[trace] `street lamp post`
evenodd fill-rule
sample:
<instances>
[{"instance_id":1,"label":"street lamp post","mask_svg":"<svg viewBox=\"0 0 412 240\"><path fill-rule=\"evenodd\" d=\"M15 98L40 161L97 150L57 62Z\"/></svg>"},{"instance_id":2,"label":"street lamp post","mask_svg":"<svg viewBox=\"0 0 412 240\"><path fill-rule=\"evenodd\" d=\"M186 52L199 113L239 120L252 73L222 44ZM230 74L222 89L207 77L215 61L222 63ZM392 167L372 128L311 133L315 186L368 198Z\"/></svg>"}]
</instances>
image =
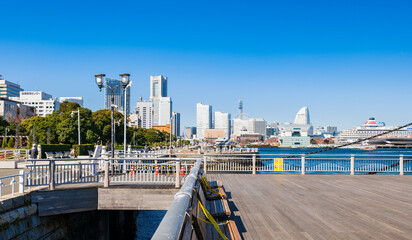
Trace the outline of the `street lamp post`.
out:
<instances>
[{"instance_id":1,"label":"street lamp post","mask_svg":"<svg viewBox=\"0 0 412 240\"><path fill-rule=\"evenodd\" d=\"M130 74L124 73L125 74L120 74L122 83L117 85L111 86L108 85L103 83L103 79L105 76L105 74L97 74L95 75L95 79L96 83L99 88L100 92L102 88L108 88L106 89L110 90L111 102L111 153L111 158L114 158L114 93L117 88L121 86L125 89L128 84L129 84L130 79Z\"/></svg>"},{"instance_id":2,"label":"street lamp post","mask_svg":"<svg viewBox=\"0 0 412 240\"><path fill-rule=\"evenodd\" d=\"M126 147L127 137L126 139L127 131L127 108L126 104L127 100L127 88L132 86L132 81L130 81L130 82L124 89L124 157L126 157Z\"/></svg>"},{"instance_id":3,"label":"street lamp post","mask_svg":"<svg viewBox=\"0 0 412 240\"><path fill-rule=\"evenodd\" d=\"M81 142L81 138L80 123L80 109L79 107L77 111L72 111L71 113L71 117L74 117L74 113L77 113L78 115L78 143L80 146Z\"/></svg>"}]
</instances>

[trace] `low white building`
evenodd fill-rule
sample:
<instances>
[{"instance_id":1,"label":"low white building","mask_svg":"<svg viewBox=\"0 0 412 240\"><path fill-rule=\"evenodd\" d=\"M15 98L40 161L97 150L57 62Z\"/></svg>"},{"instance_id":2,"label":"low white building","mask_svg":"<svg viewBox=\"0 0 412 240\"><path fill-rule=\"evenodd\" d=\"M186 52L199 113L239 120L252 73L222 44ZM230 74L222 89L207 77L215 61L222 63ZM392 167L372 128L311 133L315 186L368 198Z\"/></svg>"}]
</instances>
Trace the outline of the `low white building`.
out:
<instances>
[{"instance_id":1,"label":"low white building","mask_svg":"<svg viewBox=\"0 0 412 240\"><path fill-rule=\"evenodd\" d=\"M21 103L28 106L34 107L36 110L36 115L44 117L58 110L59 106L59 103L57 99L53 99L51 95L41 91L21 91L19 97L11 97L10 99Z\"/></svg>"},{"instance_id":2,"label":"low white building","mask_svg":"<svg viewBox=\"0 0 412 240\"><path fill-rule=\"evenodd\" d=\"M260 119L256 118L248 119L235 118L233 121L233 135L240 137L243 134L259 134L263 136L266 136L266 122L264 119Z\"/></svg>"}]
</instances>

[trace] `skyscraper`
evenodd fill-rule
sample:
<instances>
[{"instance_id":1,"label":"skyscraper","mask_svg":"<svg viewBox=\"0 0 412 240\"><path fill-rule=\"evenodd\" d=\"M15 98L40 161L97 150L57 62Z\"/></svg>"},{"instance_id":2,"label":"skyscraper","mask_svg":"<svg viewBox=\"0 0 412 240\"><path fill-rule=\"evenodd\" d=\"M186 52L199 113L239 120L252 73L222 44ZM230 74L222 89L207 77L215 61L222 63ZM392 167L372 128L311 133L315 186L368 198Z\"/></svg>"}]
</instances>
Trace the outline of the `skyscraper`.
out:
<instances>
[{"instance_id":1,"label":"skyscraper","mask_svg":"<svg viewBox=\"0 0 412 240\"><path fill-rule=\"evenodd\" d=\"M130 115L130 88L127 88L126 93L126 102L125 104L124 94L124 90L122 86L122 82L120 80L109 78L105 78L106 85L112 87L110 88L115 88L115 86L119 86L114 90L114 104L118 107L117 111L123 112L124 111L124 107L126 107L126 113ZM105 96L104 94L105 102L105 107L106 109L110 109L111 103L111 91L109 88L105 88Z\"/></svg>"},{"instance_id":2,"label":"skyscraper","mask_svg":"<svg viewBox=\"0 0 412 240\"><path fill-rule=\"evenodd\" d=\"M205 130L207 129L211 129L212 127L212 106L210 105L205 105L201 103L198 103L197 106L197 137L200 141L201 140L204 138Z\"/></svg>"},{"instance_id":3,"label":"skyscraper","mask_svg":"<svg viewBox=\"0 0 412 240\"><path fill-rule=\"evenodd\" d=\"M230 139L231 129L231 123L230 125L231 118L231 114L227 113L219 112L215 112L215 129L223 129L225 133L225 137L226 139Z\"/></svg>"},{"instance_id":4,"label":"skyscraper","mask_svg":"<svg viewBox=\"0 0 412 240\"><path fill-rule=\"evenodd\" d=\"M150 76L150 100L153 104L153 125L163 125L170 124L170 120L172 112L172 101L170 97L167 97L167 77L160 75L158 76Z\"/></svg>"},{"instance_id":5,"label":"skyscraper","mask_svg":"<svg viewBox=\"0 0 412 240\"><path fill-rule=\"evenodd\" d=\"M154 102L157 102L158 106L157 113L158 118L157 120L157 124L153 124L156 125L165 125L170 124L172 113L172 101L170 97L162 97L158 98L154 98ZM154 115L155 115L156 118L156 112ZM156 109L153 110L156 111Z\"/></svg>"},{"instance_id":6,"label":"skyscraper","mask_svg":"<svg viewBox=\"0 0 412 240\"><path fill-rule=\"evenodd\" d=\"M150 100L154 99L152 98L163 97L167 97L167 77L165 77L161 75L157 76L150 76Z\"/></svg>"},{"instance_id":7,"label":"skyscraper","mask_svg":"<svg viewBox=\"0 0 412 240\"><path fill-rule=\"evenodd\" d=\"M180 113L174 112L172 114L172 123L171 121L172 134L175 136L180 136Z\"/></svg>"}]
</instances>

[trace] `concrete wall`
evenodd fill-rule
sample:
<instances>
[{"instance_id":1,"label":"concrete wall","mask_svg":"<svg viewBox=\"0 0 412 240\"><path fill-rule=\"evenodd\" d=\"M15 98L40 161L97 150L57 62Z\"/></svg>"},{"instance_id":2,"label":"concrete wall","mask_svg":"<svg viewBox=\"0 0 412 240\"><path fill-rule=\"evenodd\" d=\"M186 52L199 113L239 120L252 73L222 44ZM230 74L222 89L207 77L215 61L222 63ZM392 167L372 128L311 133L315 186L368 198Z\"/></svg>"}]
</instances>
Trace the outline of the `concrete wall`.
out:
<instances>
[{"instance_id":1,"label":"concrete wall","mask_svg":"<svg viewBox=\"0 0 412 240\"><path fill-rule=\"evenodd\" d=\"M136 231L135 221L138 211L98 211L96 210L77 213L72 213L41 217L38 216L37 204L31 203L30 193L25 195L6 200L0 201L0 239L134 239Z\"/></svg>"}]
</instances>

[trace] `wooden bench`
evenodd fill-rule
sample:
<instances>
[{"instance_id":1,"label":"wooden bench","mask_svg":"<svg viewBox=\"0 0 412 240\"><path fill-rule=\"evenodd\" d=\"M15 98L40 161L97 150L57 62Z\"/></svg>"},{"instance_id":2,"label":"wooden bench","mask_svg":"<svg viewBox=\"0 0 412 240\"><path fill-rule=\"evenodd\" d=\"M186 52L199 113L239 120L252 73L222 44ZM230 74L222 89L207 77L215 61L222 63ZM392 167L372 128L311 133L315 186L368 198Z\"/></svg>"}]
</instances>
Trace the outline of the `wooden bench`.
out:
<instances>
[{"instance_id":1,"label":"wooden bench","mask_svg":"<svg viewBox=\"0 0 412 240\"><path fill-rule=\"evenodd\" d=\"M203 205L209 212L213 217L218 218L225 216L227 216L226 217L231 215L231 212L228 204L227 199L223 199L221 198L214 200L207 200L207 199L205 195L205 191L203 190L203 186L197 183L197 187L195 189L198 195L199 200L201 201Z\"/></svg>"},{"instance_id":2,"label":"wooden bench","mask_svg":"<svg viewBox=\"0 0 412 240\"><path fill-rule=\"evenodd\" d=\"M206 199L209 200L215 200L223 198L227 198L227 196L223 188L223 187L214 188L210 189L208 189L208 186L204 183L203 178L200 177L199 180L205 193ZM214 192L218 192L220 194L218 194ZM210 186L210 183L209 184Z\"/></svg>"},{"instance_id":3,"label":"wooden bench","mask_svg":"<svg viewBox=\"0 0 412 240\"><path fill-rule=\"evenodd\" d=\"M205 198L205 196L202 191L202 187L198 187L199 191L193 196L192 209L192 223L194 231L192 233L192 239L206 240L207 239L224 239L218 232L213 224L207 223L201 220L210 221L206 217L204 213L199 204L199 201L203 205L202 201L209 202ZM226 220L219 222L217 222L221 231L228 239L232 240L240 240L242 239L236 226L235 222L232 220ZM207 206L204 206L206 209L207 211ZM212 215L212 214L209 210L208 212ZM227 199L220 199L223 200Z\"/></svg>"}]
</instances>

